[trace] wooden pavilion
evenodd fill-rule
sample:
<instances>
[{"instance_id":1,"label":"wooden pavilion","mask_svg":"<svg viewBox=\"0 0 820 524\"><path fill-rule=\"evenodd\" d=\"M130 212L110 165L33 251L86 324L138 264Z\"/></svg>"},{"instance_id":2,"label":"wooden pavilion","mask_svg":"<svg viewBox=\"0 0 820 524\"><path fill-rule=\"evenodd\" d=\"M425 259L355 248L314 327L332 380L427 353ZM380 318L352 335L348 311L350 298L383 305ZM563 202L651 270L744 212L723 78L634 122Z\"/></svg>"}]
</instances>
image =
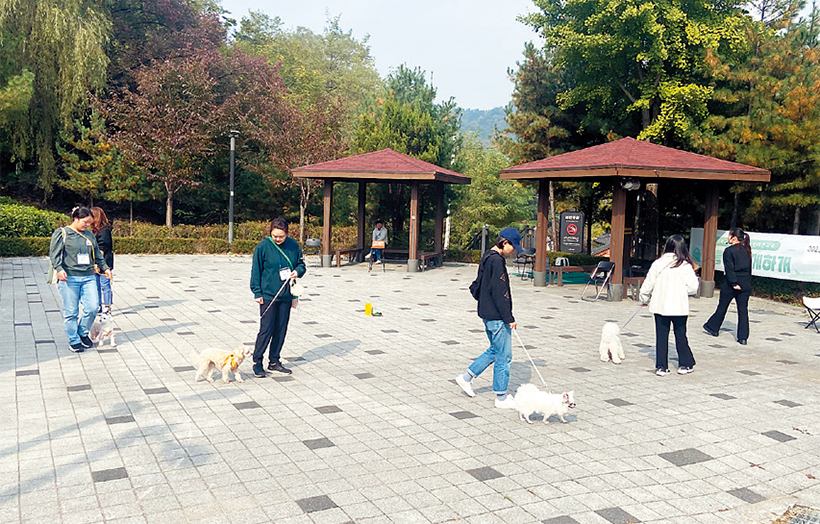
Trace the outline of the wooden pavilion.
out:
<instances>
[{"instance_id":1,"label":"wooden pavilion","mask_svg":"<svg viewBox=\"0 0 820 524\"><path fill-rule=\"evenodd\" d=\"M470 184L470 178L458 173L389 149L377 151L292 169L293 176L299 178L321 179L324 183L323 223L321 244L322 266L330 266L334 252L331 245L331 217L333 186L336 181L358 183L358 232L356 249L343 251L357 251L360 256L370 246L366 243L365 213L366 183L407 183L411 189L408 257L407 268L409 272L419 271L419 261L442 256L444 221L444 184ZM419 191L421 182L435 185L436 211L434 253L422 253L418 250L420 222Z\"/></svg>"},{"instance_id":2,"label":"wooden pavilion","mask_svg":"<svg viewBox=\"0 0 820 524\"><path fill-rule=\"evenodd\" d=\"M641 183L656 183L662 179L688 179L711 182L706 184L704 234L700 295L708 297L713 296L719 184L725 181L742 181L765 182L770 181L770 171L763 169L627 138L512 167L501 171L501 179L539 180L537 222L536 257L534 270L536 286L546 286L547 258L544 248L547 244L548 189L550 180L565 181L597 181L609 179L613 181L610 260L617 265L612 278L612 300L620 300L622 296L624 268L628 268L629 254L624 237L631 232L626 227L627 191L624 187L637 186Z\"/></svg>"}]
</instances>

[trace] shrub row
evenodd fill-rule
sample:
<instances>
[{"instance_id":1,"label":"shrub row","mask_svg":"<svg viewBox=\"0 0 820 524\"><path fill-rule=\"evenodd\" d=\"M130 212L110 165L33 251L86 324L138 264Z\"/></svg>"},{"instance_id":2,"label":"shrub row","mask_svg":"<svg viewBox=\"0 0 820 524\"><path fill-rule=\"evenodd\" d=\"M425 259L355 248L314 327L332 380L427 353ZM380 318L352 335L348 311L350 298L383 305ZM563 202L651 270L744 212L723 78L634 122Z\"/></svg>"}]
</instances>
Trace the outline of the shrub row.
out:
<instances>
[{"instance_id":1,"label":"shrub row","mask_svg":"<svg viewBox=\"0 0 820 524\"><path fill-rule=\"evenodd\" d=\"M31 206L15 203L6 197L0 203L0 237L27 237L50 236L56 228L68 222L68 217L63 214L49 211L41 210Z\"/></svg>"},{"instance_id":2,"label":"shrub row","mask_svg":"<svg viewBox=\"0 0 820 524\"><path fill-rule=\"evenodd\" d=\"M206 253L210 254L225 253L251 253L259 242L248 240L235 240L232 247L223 239L193 239L181 238L159 239L119 238L114 238L115 252L119 254L189 254ZM7 257L38 256L48 256L50 237L0 237L0 256Z\"/></svg>"}]
</instances>

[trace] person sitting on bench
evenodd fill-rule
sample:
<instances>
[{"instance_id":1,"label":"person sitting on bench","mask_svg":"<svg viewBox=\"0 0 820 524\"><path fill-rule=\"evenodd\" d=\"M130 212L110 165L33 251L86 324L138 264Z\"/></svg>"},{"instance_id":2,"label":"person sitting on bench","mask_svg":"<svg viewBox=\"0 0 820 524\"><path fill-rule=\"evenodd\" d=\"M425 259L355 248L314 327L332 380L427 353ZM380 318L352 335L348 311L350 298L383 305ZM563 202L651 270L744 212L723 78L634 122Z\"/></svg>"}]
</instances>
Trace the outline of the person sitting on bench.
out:
<instances>
[{"instance_id":1,"label":"person sitting on bench","mask_svg":"<svg viewBox=\"0 0 820 524\"><path fill-rule=\"evenodd\" d=\"M372 237L373 245L381 245L381 248L372 247L370 256L375 256L375 263L380 265L381 261L382 253L387 244L387 231L381 220L378 220L375 225L375 229L373 230Z\"/></svg>"}]
</instances>

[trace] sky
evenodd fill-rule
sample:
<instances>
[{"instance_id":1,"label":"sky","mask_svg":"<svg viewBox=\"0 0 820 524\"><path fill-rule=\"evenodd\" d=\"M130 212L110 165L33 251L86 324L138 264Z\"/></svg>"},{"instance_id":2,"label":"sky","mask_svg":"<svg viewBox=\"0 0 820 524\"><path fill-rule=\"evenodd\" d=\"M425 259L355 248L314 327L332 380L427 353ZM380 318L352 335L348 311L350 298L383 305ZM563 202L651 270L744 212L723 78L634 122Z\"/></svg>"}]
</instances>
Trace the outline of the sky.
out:
<instances>
[{"instance_id":1,"label":"sky","mask_svg":"<svg viewBox=\"0 0 820 524\"><path fill-rule=\"evenodd\" d=\"M529 27L517 21L516 16L537 10L531 0L245 0L221 0L223 8L238 21L251 10L263 12L272 17L279 16L284 27L290 29L301 26L318 33L324 30L328 17L340 16L340 27L359 41L369 34L368 45L378 71L383 78L393 69L404 63L411 68L420 67L437 90L437 102L454 97L459 107L466 109L490 109L505 105L510 101L513 85L507 74L507 68L513 68L522 58L525 41L541 42L540 37Z\"/></svg>"}]
</instances>

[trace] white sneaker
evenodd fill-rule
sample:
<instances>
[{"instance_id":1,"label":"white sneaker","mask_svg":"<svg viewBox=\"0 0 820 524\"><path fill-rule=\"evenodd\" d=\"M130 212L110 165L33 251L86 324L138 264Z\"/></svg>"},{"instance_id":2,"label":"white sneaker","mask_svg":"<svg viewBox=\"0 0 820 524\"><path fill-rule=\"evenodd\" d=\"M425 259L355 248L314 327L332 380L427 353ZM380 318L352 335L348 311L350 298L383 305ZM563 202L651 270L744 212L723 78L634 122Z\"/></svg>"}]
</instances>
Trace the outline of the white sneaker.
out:
<instances>
[{"instance_id":1,"label":"white sneaker","mask_svg":"<svg viewBox=\"0 0 820 524\"><path fill-rule=\"evenodd\" d=\"M655 370L655 374L658 376L665 376L669 374L671 374L670 373L669 369L663 368L658 368Z\"/></svg>"},{"instance_id":2,"label":"white sneaker","mask_svg":"<svg viewBox=\"0 0 820 524\"><path fill-rule=\"evenodd\" d=\"M379 265L377 264L381 264L381 260L377 260L376 259L375 264Z\"/></svg>"},{"instance_id":3,"label":"white sneaker","mask_svg":"<svg viewBox=\"0 0 820 524\"><path fill-rule=\"evenodd\" d=\"M469 397L474 397L475 394L472 388L471 383L463 379L462 375L458 375L455 379L456 382Z\"/></svg>"},{"instance_id":4,"label":"white sneaker","mask_svg":"<svg viewBox=\"0 0 820 524\"><path fill-rule=\"evenodd\" d=\"M516 409L515 399L510 395L509 395L502 401L496 398L495 403L495 408L508 409Z\"/></svg>"},{"instance_id":5,"label":"white sneaker","mask_svg":"<svg viewBox=\"0 0 820 524\"><path fill-rule=\"evenodd\" d=\"M677 369L677 373L682 375L692 373L694 368L690 367L680 367Z\"/></svg>"}]
</instances>

